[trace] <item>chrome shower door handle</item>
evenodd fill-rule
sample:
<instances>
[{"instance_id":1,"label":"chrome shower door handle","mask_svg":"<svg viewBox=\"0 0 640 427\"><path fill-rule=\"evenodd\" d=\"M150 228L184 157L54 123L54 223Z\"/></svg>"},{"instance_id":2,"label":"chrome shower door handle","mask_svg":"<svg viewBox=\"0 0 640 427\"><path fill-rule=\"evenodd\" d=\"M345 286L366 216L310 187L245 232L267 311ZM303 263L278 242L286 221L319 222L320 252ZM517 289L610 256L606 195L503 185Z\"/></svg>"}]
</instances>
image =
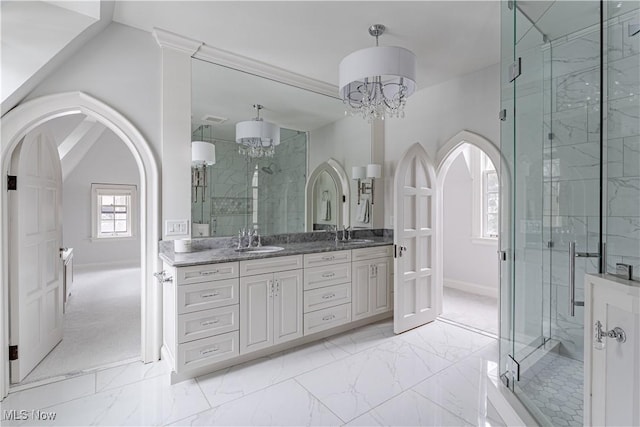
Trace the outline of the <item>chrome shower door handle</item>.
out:
<instances>
[{"instance_id":1,"label":"chrome shower door handle","mask_svg":"<svg viewBox=\"0 0 640 427\"><path fill-rule=\"evenodd\" d=\"M575 258L601 258L599 252L576 252L576 242L570 242L569 247L569 313L571 317L575 317L575 306L584 306L584 301L575 301Z\"/></svg>"},{"instance_id":2,"label":"chrome shower door handle","mask_svg":"<svg viewBox=\"0 0 640 427\"><path fill-rule=\"evenodd\" d=\"M576 242L570 242L569 245L569 301L569 314L571 317L575 317L575 259L576 257L575 248Z\"/></svg>"}]
</instances>

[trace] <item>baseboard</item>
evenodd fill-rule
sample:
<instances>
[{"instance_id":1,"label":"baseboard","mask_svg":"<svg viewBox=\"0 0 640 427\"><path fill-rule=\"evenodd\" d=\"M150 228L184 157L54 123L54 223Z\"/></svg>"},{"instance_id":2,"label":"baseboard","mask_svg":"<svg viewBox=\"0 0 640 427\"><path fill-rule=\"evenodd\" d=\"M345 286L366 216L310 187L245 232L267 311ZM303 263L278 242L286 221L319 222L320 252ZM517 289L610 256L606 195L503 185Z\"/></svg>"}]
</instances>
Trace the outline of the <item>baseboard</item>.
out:
<instances>
[{"instance_id":1,"label":"baseboard","mask_svg":"<svg viewBox=\"0 0 640 427\"><path fill-rule=\"evenodd\" d=\"M473 283L450 279L445 278L443 281L443 286L456 289L466 292L474 294L498 298L499 295L498 288L492 288L485 286Z\"/></svg>"},{"instance_id":2,"label":"baseboard","mask_svg":"<svg viewBox=\"0 0 640 427\"><path fill-rule=\"evenodd\" d=\"M95 263L79 264L74 259L74 263L73 267L76 272L94 271L105 270L119 269L132 268L139 268L141 264L140 260L132 260L118 261L99 263Z\"/></svg>"}]
</instances>

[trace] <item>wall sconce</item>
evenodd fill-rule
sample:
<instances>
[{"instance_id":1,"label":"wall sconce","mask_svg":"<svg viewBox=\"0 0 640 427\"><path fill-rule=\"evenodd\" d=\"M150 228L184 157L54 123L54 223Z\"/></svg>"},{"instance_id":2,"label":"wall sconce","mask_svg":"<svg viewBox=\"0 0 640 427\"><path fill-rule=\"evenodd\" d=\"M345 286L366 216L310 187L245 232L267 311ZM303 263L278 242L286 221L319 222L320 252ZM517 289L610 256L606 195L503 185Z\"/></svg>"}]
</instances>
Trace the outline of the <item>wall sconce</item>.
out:
<instances>
[{"instance_id":1,"label":"wall sconce","mask_svg":"<svg viewBox=\"0 0 640 427\"><path fill-rule=\"evenodd\" d=\"M357 204L360 205L361 195L366 194L371 194L371 204L374 204L374 196L375 178L381 178L381 165L377 164L370 164L366 166L356 166L352 167L352 179L358 181L357 184L358 193L357 194L358 200ZM371 183L362 182L362 180L370 179Z\"/></svg>"},{"instance_id":2,"label":"wall sconce","mask_svg":"<svg viewBox=\"0 0 640 427\"><path fill-rule=\"evenodd\" d=\"M216 164L215 145L204 140L204 133L203 126L200 126L201 134L201 140L192 140L191 145L192 185L194 193L192 196L193 202L197 201L197 196L198 188L202 188L202 201L204 202L205 198L206 178L206 166ZM205 125L209 128L210 138L208 139L212 139L211 125Z\"/></svg>"}]
</instances>

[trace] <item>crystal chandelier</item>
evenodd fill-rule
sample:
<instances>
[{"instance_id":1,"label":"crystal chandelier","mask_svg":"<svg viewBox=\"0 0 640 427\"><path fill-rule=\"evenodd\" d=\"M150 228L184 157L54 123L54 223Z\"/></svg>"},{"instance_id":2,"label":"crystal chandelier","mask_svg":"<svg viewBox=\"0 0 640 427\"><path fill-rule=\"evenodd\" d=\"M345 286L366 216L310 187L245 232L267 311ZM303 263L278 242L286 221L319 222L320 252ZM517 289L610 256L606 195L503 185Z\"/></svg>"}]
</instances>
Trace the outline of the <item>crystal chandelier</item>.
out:
<instances>
[{"instance_id":1,"label":"crystal chandelier","mask_svg":"<svg viewBox=\"0 0 640 427\"><path fill-rule=\"evenodd\" d=\"M385 32L385 26L381 24L374 24L369 29L369 34L376 38L376 46L355 51L344 58L339 65L339 79L340 95L347 108L346 113L353 115L359 114L370 121L378 118L384 119L385 115L392 117L404 117L404 108L407 98L415 91L416 57L411 51L400 47L386 46L382 47L378 46L378 37Z\"/></svg>"},{"instance_id":2,"label":"crystal chandelier","mask_svg":"<svg viewBox=\"0 0 640 427\"><path fill-rule=\"evenodd\" d=\"M262 105L254 104L253 106L256 110L256 117L252 120L240 122L236 124L236 141L239 145L239 154L254 158L267 157L272 157L275 153L275 146L280 145L280 128L276 125L272 123L263 121L260 117L260 110L264 108Z\"/></svg>"}]
</instances>

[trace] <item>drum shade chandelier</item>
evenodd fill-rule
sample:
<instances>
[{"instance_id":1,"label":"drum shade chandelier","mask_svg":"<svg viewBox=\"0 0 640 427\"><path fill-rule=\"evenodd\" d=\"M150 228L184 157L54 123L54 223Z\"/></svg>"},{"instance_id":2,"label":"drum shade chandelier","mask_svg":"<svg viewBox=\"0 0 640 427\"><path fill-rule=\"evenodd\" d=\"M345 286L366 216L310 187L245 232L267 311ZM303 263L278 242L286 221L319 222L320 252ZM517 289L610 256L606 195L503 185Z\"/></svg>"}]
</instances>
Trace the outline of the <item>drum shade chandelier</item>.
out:
<instances>
[{"instance_id":1,"label":"drum shade chandelier","mask_svg":"<svg viewBox=\"0 0 640 427\"><path fill-rule=\"evenodd\" d=\"M379 47L378 42L378 37L385 32L385 26L381 24L374 24L369 29L369 34L376 38L376 46L355 51L344 58L339 64L339 93L349 112L353 115L359 114L370 121L378 118L384 119L385 115L392 117L404 117L404 107L407 99L416 89L416 58L412 51L399 47L387 46Z\"/></svg>"},{"instance_id":2,"label":"drum shade chandelier","mask_svg":"<svg viewBox=\"0 0 640 427\"><path fill-rule=\"evenodd\" d=\"M254 158L265 157L272 157L275 153L275 146L280 145L280 128L276 125L272 123L264 121L260 116L260 110L264 108L261 104L254 104L253 106L256 110L256 117L251 120L236 123L236 141L239 145L239 154Z\"/></svg>"}]
</instances>

